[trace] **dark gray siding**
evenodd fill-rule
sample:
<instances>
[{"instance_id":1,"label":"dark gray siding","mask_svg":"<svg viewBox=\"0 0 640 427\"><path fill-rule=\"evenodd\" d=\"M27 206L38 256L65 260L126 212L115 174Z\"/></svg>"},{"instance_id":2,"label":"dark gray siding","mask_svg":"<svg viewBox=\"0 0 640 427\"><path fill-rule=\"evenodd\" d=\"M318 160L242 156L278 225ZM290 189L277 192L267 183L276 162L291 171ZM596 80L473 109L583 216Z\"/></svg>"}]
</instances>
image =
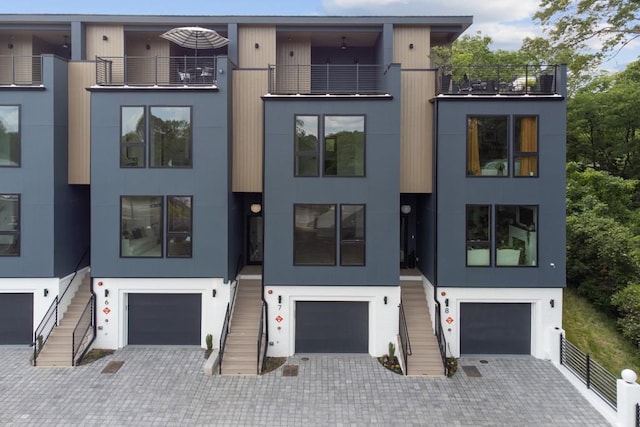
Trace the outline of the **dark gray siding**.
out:
<instances>
[{"instance_id":1,"label":"dark gray siding","mask_svg":"<svg viewBox=\"0 0 640 427\"><path fill-rule=\"evenodd\" d=\"M230 273L228 233L230 201L228 118L227 72L218 76L219 91L203 90L160 90L146 89L129 91L113 90L94 91L91 96L92 146L91 154L92 228L92 275L106 277L222 277L227 279ZM193 195L193 258L120 258L120 195ZM189 169L154 168L120 169L119 162L120 105L169 106L192 106L192 131L193 167ZM227 68L225 62L218 62L218 68Z\"/></svg>"},{"instance_id":2,"label":"dark gray siding","mask_svg":"<svg viewBox=\"0 0 640 427\"><path fill-rule=\"evenodd\" d=\"M565 151L566 105L564 99L558 97L537 99L530 97L506 98L472 98L466 99L451 99L439 98L437 126L438 137L437 148L437 285L442 286L501 287L563 287L565 282ZM537 267L508 267L472 268L466 267L465 231L465 204L515 204L538 205L538 252ZM539 115L539 178L494 178L490 177L466 178L466 119L468 115Z\"/></svg>"},{"instance_id":3,"label":"dark gray siding","mask_svg":"<svg viewBox=\"0 0 640 427\"><path fill-rule=\"evenodd\" d=\"M392 98L374 99L365 97L331 98L320 97L314 98L291 97L265 100L265 134L264 167L265 178L264 189L264 211L265 231L263 275L265 283L289 285L397 285L399 272L399 184L400 104L398 95ZM293 266L293 215L295 203L366 203L366 267L317 266ZM294 118L295 114L364 114L366 118L366 178L340 178L334 177L294 178ZM398 67L392 67L387 74L395 96L400 93Z\"/></svg>"},{"instance_id":4,"label":"dark gray siding","mask_svg":"<svg viewBox=\"0 0 640 427\"><path fill-rule=\"evenodd\" d=\"M17 257L0 257L0 276L5 277L59 277L70 273L77 262L84 247L88 246L89 236L88 229L81 226L88 212L88 191L78 191L67 184L67 66L65 61L46 54L43 58L43 73L44 89L33 88L2 90L0 103L4 105L20 105L21 157L21 168L0 168L0 193L17 193L21 195L20 229L21 233L21 255ZM68 209L72 204L78 210Z\"/></svg>"}]
</instances>

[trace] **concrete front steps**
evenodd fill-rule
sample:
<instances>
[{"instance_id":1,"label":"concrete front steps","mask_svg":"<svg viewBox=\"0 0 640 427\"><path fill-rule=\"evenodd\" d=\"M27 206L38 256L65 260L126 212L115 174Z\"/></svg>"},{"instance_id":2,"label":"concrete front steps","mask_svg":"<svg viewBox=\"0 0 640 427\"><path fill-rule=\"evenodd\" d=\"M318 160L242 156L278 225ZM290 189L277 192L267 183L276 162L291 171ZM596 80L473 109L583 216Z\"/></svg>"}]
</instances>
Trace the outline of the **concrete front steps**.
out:
<instances>
[{"instance_id":1,"label":"concrete front steps","mask_svg":"<svg viewBox=\"0 0 640 427\"><path fill-rule=\"evenodd\" d=\"M444 376L444 370L437 340L431 325L429 309L427 303L424 287L421 281L408 280L410 281L400 281L402 299L412 353L408 358L408 370L407 375L416 376Z\"/></svg>"},{"instance_id":2,"label":"concrete front steps","mask_svg":"<svg viewBox=\"0 0 640 427\"><path fill-rule=\"evenodd\" d=\"M227 336L225 348L222 356L221 375L257 375L258 358L257 349L258 331L262 310L262 285L259 279L239 279L237 294L230 325L230 331Z\"/></svg>"},{"instance_id":3,"label":"concrete front steps","mask_svg":"<svg viewBox=\"0 0 640 427\"><path fill-rule=\"evenodd\" d=\"M73 332L79 320L82 313L91 297L90 288L90 278L88 274L83 277L82 282L72 299L63 317L58 326L54 327L42 350L40 352L36 360L36 367L69 367L73 366L72 353Z\"/></svg>"}]
</instances>

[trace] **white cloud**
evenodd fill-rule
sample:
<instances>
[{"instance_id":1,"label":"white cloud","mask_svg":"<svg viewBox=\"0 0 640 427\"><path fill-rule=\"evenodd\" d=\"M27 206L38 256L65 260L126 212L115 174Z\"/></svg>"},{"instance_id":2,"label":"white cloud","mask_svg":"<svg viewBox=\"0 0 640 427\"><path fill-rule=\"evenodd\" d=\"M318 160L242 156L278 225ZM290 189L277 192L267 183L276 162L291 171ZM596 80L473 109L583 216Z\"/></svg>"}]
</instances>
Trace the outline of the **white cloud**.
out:
<instances>
[{"instance_id":1,"label":"white cloud","mask_svg":"<svg viewBox=\"0 0 640 427\"><path fill-rule=\"evenodd\" d=\"M488 0L471 2L467 0L449 0L445 2L438 0L323 0L323 7L327 13L339 15L393 15L458 16L473 16L473 24L465 34L474 35L478 30L494 39L493 49L518 49L524 37L532 37L541 35L541 28L532 22L531 18L538 8L538 0Z\"/></svg>"}]
</instances>

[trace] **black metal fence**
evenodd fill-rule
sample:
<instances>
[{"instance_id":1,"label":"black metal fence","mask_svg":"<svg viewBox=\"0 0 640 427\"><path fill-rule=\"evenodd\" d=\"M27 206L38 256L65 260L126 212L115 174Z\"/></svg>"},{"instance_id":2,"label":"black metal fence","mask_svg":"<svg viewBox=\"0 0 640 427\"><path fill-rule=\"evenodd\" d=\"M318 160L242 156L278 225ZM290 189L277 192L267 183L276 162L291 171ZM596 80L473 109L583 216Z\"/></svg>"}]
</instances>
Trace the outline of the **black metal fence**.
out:
<instances>
[{"instance_id":1,"label":"black metal fence","mask_svg":"<svg viewBox=\"0 0 640 427\"><path fill-rule=\"evenodd\" d=\"M561 333L560 338L560 363L573 373L590 389L599 396L615 410L617 406L617 380L615 376L609 372L595 361L591 359L589 354L583 352L570 342Z\"/></svg>"},{"instance_id":2,"label":"black metal fence","mask_svg":"<svg viewBox=\"0 0 640 427\"><path fill-rule=\"evenodd\" d=\"M269 93L280 95L297 95L343 94L348 95L354 94L372 95L385 93L382 82L386 67L379 65L363 65L359 64L349 65L336 65L327 63L320 65L269 65Z\"/></svg>"},{"instance_id":3,"label":"black metal fence","mask_svg":"<svg viewBox=\"0 0 640 427\"><path fill-rule=\"evenodd\" d=\"M399 332L402 349L402 355L404 364L405 376L408 372L408 356L412 353L408 330L405 314L402 301L401 300L399 307Z\"/></svg>"},{"instance_id":4,"label":"black metal fence","mask_svg":"<svg viewBox=\"0 0 640 427\"><path fill-rule=\"evenodd\" d=\"M42 59L41 55L31 56L0 55L0 85L38 86L43 84L42 77L43 73L42 66Z\"/></svg>"}]
</instances>

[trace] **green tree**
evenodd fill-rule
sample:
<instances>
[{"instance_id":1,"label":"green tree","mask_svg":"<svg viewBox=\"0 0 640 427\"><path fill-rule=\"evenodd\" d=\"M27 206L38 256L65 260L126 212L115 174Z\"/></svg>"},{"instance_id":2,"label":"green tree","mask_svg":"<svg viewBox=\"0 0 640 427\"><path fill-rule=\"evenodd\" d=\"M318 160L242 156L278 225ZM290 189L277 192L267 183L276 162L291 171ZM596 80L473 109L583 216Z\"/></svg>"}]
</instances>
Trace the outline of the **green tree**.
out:
<instances>
[{"instance_id":1,"label":"green tree","mask_svg":"<svg viewBox=\"0 0 640 427\"><path fill-rule=\"evenodd\" d=\"M640 346L640 284L632 284L614 294L612 301L617 308L621 316L618 320L617 324L623 335L639 348Z\"/></svg>"}]
</instances>

